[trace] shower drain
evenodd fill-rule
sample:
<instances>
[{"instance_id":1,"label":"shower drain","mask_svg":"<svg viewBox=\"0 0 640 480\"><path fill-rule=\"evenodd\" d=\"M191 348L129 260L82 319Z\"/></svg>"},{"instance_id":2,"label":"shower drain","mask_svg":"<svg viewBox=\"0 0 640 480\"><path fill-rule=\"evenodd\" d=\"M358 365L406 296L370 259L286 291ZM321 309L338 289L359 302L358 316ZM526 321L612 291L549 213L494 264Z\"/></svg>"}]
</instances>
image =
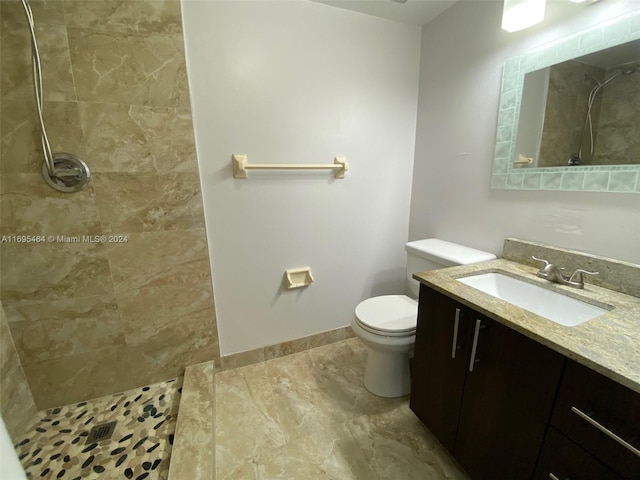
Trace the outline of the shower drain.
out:
<instances>
[{"instance_id":1,"label":"shower drain","mask_svg":"<svg viewBox=\"0 0 640 480\"><path fill-rule=\"evenodd\" d=\"M110 439L114 432L117 421L113 421L107 423L96 425L91 429L87 438L86 444L95 443L104 440Z\"/></svg>"}]
</instances>

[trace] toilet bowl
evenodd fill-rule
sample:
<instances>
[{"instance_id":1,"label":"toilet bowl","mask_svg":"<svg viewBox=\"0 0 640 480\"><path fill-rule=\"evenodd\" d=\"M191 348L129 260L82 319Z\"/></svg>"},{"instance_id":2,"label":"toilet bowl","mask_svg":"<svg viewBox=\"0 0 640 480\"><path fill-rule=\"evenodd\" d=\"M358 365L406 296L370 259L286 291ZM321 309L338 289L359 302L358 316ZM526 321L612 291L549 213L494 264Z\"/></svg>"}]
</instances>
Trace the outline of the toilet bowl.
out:
<instances>
[{"instance_id":1,"label":"toilet bowl","mask_svg":"<svg viewBox=\"0 0 640 480\"><path fill-rule=\"evenodd\" d=\"M416 320L418 302L405 295L387 295L369 298L360 303L356 308L354 317L350 325L354 332L369 349L364 380L365 387L374 394L384 397L395 397L405 395L410 392L410 383L409 360L412 355L415 341Z\"/></svg>"},{"instance_id":2,"label":"toilet bowl","mask_svg":"<svg viewBox=\"0 0 640 480\"><path fill-rule=\"evenodd\" d=\"M413 273L440 268L486 261L496 259L495 255L437 239L427 239L406 243L405 248L407 255L407 274L411 295L386 295L369 298L357 304L351 326L355 334L368 348L368 356L364 379L365 388L378 396L391 398L406 395L410 392L410 374L409 367L414 348L418 305L419 283L412 278Z\"/></svg>"}]
</instances>

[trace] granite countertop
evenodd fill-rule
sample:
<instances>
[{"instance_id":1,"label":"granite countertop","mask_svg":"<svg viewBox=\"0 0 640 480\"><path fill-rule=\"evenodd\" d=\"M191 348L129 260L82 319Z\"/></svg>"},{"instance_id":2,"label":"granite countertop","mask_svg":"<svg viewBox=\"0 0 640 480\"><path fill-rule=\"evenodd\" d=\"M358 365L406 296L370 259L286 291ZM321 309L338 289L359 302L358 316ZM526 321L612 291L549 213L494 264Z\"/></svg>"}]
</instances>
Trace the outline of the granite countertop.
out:
<instances>
[{"instance_id":1,"label":"granite countertop","mask_svg":"<svg viewBox=\"0 0 640 480\"><path fill-rule=\"evenodd\" d=\"M573 288L549 282L536 276L537 268L503 259L418 273L413 276L423 284L449 296L463 304L505 325L639 393L640 389L640 298L593 285L586 282L583 290ZM457 281L456 278L491 272L497 272L516 277L610 310L605 314L573 327L563 326Z\"/></svg>"}]
</instances>

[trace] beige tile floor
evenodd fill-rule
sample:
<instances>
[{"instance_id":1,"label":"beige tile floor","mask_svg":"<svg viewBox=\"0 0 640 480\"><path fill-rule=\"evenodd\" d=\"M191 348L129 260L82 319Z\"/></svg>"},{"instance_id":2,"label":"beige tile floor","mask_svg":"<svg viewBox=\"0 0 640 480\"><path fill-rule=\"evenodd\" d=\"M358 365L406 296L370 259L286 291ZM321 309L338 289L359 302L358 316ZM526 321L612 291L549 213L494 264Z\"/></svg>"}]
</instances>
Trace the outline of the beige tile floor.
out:
<instances>
[{"instance_id":1,"label":"beige tile floor","mask_svg":"<svg viewBox=\"0 0 640 480\"><path fill-rule=\"evenodd\" d=\"M362 384L367 350L356 337L344 341L249 366L221 372L216 375L216 454L217 480L283 479L392 480L430 479L469 480L455 462L408 408L408 398L384 399L369 393Z\"/></svg>"}]
</instances>

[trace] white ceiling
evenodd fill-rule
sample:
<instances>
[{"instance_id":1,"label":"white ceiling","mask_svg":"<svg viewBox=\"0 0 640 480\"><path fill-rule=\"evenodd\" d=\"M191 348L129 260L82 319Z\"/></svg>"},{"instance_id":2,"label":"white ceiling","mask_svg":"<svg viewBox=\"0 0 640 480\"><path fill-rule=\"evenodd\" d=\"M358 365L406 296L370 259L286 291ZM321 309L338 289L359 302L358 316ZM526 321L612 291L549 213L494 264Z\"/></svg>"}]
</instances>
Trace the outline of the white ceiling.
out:
<instances>
[{"instance_id":1,"label":"white ceiling","mask_svg":"<svg viewBox=\"0 0 640 480\"><path fill-rule=\"evenodd\" d=\"M416 25L424 25L442 13L448 8L454 4L458 0L407 0L406 3L397 3L397 1L387 0L311 0L313 1L345 9L363 13L404 23Z\"/></svg>"}]
</instances>

